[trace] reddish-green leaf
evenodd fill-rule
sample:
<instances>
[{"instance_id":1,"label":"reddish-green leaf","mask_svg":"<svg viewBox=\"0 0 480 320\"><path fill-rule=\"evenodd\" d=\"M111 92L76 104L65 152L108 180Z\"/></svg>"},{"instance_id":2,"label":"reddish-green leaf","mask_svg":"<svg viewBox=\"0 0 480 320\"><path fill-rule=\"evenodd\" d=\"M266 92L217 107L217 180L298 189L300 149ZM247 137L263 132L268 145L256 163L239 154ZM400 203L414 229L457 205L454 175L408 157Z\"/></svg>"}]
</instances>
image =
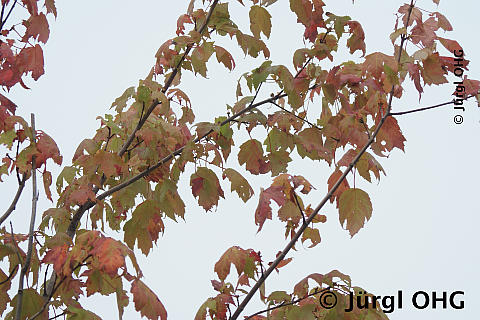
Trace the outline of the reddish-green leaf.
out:
<instances>
[{"instance_id":1,"label":"reddish-green leaf","mask_svg":"<svg viewBox=\"0 0 480 320\"><path fill-rule=\"evenodd\" d=\"M135 306L135 310L140 312L141 315L146 317L151 320L167 320L167 312L163 305L154 292L149 288L139 279L135 279L131 285L131 292L133 295L133 299Z\"/></svg>"},{"instance_id":2,"label":"reddish-green leaf","mask_svg":"<svg viewBox=\"0 0 480 320\"><path fill-rule=\"evenodd\" d=\"M355 188L344 190L338 201L339 203L339 214L340 224L347 229L352 237L359 231L370 218L372 213L372 205L369 196L365 191Z\"/></svg>"},{"instance_id":3,"label":"reddish-green leaf","mask_svg":"<svg viewBox=\"0 0 480 320\"><path fill-rule=\"evenodd\" d=\"M192 194L197 198L200 205L207 211L211 210L212 207L218 205L218 201L220 197L224 198L224 193L219 183L219 181L215 173L211 170L205 167L199 167L195 173L191 176L190 181L190 185L192 188Z\"/></svg>"}]
</instances>

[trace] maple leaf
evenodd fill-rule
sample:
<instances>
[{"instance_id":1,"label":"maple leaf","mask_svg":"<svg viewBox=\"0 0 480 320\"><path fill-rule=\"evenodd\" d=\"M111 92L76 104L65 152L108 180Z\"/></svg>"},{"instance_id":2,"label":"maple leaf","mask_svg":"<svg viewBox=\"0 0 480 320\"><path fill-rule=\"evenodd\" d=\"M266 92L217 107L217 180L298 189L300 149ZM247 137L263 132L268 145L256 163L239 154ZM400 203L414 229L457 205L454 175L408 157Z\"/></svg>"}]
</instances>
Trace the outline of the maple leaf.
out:
<instances>
[{"instance_id":1,"label":"maple leaf","mask_svg":"<svg viewBox=\"0 0 480 320\"><path fill-rule=\"evenodd\" d=\"M29 319L40 310L42 309L44 302L43 298L35 289L29 288L23 290L22 298L23 300L22 308L21 312L20 319ZM17 303L18 298L18 294L11 300L10 304L13 308L13 314L15 314ZM49 311L45 310L39 315L39 319L48 319L48 312Z\"/></svg>"},{"instance_id":2,"label":"maple leaf","mask_svg":"<svg viewBox=\"0 0 480 320\"><path fill-rule=\"evenodd\" d=\"M430 85L434 84L438 85L440 84L447 83L447 80L445 76L447 72L442 68L442 64L438 53L434 53L429 55L426 59L422 61L423 67L421 70L422 76L425 84L429 84Z\"/></svg>"},{"instance_id":3,"label":"maple leaf","mask_svg":"<svg viewBox=\"0 0 480 320\"><path fill-rule=\"evenodd\" d=\"M146 200L138 205L132 213L132 218L126 222L123 228L124 232L124 241L132 250L136 241L138 247L142 252L143 254L147 255L152 248L154 239L152 239L152 235L149 231L149 226L151 229L151 223L155 222L157 216L160 220L160 221L156 221L156 225L160 225L161 219L158 208L153 200ZM162 232L164 228L162 223L160 228L157 233Z\"/></svg>"},{"instance_id":4,"label":"maple leaf","mask_svg":"<svg viewBox=\"0 0 480 320\"><path fill-rule=\"evenodd\" d=\"M55 4L55 0L45 0L45 5L47 9L47 13L53 13L56 19L57 15L57 12Z\"/></svg>"},{"instance_id":5,"label":"maple leaf","mask_svg":"<svg viewBox=\"0 0 480 320\"><path fill-rule=\"evenodd\" d=\"M339 216L340 224L347 229L352 237L364 226L365 220L367 221L371 218L372 210L372 206L368 194L363 190L356 188L352 188L344 191L338 200L339 204Z\"/></svg>"},{"instance_id":6,"label":"maple leaf","mask_svg":"<svg viewBox=\"0 0 480 320\"><path fill-rule=\"evenodd\" d=\"M131 285L131 290L130 290L133 295L133 299L135 306L135 311L140 311L141 315L146 317L152 320L156 320L159 318L162 320L167 320L167 312L163 305L154 292L149 288L139 279L134 279Z\"/></svg>"},{"instance_id":7,"label":"maple leaf","mask_svg":"<svg viewBox=\"0 0 480 320\"><path fill-rule=\"evenodd\" d=\"M81 185L80 187L76 189L69 195L68 199L68 203L72 202L78 205L82 205L88 201L95 201L96 197L95 193L93 193L92 188L87 185Z\"/></svg>"},{"instance_id":8,"label":"maple leaf","mask_svg":"<svg viewBox=\"0 0 480 320\"><path fill-rule=\"evenodd\" d=\"M37 43L34 47L27 47L22 49L18 55L19 65L23 73L32 72L32 78L37 81L39 77L44 74L44 65L43 50Z\"/></svg>"},{"instance_id":9,"label":"maple leaf","mask_svg":"<svg viewBox=\"0 0 480 320\"><path fill-rule=\"evenodd\" d=\"M192 24L193 22L190 16L191 15L185 14L182 15L181 14L177 21L177 29L176 33L177 35L184 34L185 26L183 26L187 23L188 23Z\"/></svg>"},{"instance_id":10,"label":"maple leaf","mask_svg":"<svg viewBox=\"0 0 480 320\"><path fill-rule=\"evenodd\" d=\"M215 173L211 170L205 167L199 167L194 174L192 174L190 181L190 185L192 188L192 193L194 197L198 199L199 204L207 211L211 210L212 207L218 205L218 201L220 197L224 198L224 193L219 183L219 181Z\"/></svg>"},{"instance_id":11,"label":"maple leaf","mask_svg":"<svg viewBox=\"0 0 480 320\"><path fill-rule=\"evenodd\" d=\"M372 149L376 154L380 156L385 156L382 151L386 151L390 152L393 148L397 148L404 151L404 143L406 140L401 131L397 121L394 117L390 116L385 121L382 127L377 135L374 143L372 143Z\"/></svg>"},{"instance_id":12,"label":"maple leaf","mask_svg":"<svg viewBox=\"0 0 480 320\"><path fill-rule=\"evenodd\" d=\"M384 71L384 66L388 66L395 72L397 72L398 68L397 62L393 56L386 55L380 52L376 52L366 56L364 61L362 65L362 69L364 73L367 71L371 73L374 77L379 78Z\"/></svg>"},{"instance_id":13,"label":"maple leaf","mask_svg":"<svg viewBox=\"0 0 480 320\"><path fill-rule=\"evenodd\" d=\"M5 95L0 94L0 106L1 106L7 109L11 114L15 114L15 111L17 107L17 105L11 101L11 100L4 96Z\"/></svg>"},{"instance_id":14,"label":"maple leaf","mask_svg":"<svg viewBox=\"0 0 480 320\"><path fill-rule=\"evenodd\" d=\"M235 170L230 168L224 169L223 176L222 174L223 179L228 178L231 184L231 192L235 191L242 200L246 202L251 198L254 193L253 189L245 178L239 173Z\"/></svg>"},{"instance_id":15,"label":"maple leaf","mask_svg":"<svg viewBox=\"0 0 480 320\"><path fill-rule=\"evenodd\" d=\"M258 232L261 230L266 219L272 219L272 210L270 206L270 200L274 200L279 206L283 206L285 200L285 196L283 192L283 186L271 186L266 189L261 188L261 190L259 198L259 202L255 212L255 224L259 226Z\"/></svg>"},{"instance_id":16,"label":"maple leaf","mask_svg":"<svg viewBox=\"0 0 480 320\"><path fill-rule=\"evenodd\" d=\"M102 271L112 277L116 276L119 268L125 267L125 258L122 251L122 244L116 240L106 237L102 237L96 240L93 245L94 247L90 253L97 259L95 263L98 269Z\"/></svg>"},{"instance_id":17,"label":"maple leaf","mask_svg":"<svg viewBox=\"0 0 480 320\"><path fill-rule=\"evenodd\" d=\"M410 77L414 82L415 87L419 93L419 101L421 100L421 96L423 92L423 88L420 82L420 67L418 64L414 63L407 63L407 69Z\"/></svg>"},{"instance_id":18,"label":"maple leaf","mask_svg":"<svg viewBox=\"0 0 480 320\"><path fill-rule=\"evenodd\" d=\"M26 27L26 31L24 36L21 40L26 43L31 36L41 42L46 43L49 37L49 32L50 34L48 22L45 15L43 13L39 13L41 14L32 16L27 20L23 22L24 26Z\"/></svg>"},{"instance_id":19,"label":"maple leaf","mask_svg":"<svg viewBox=\"0 0 480 320\"><path fill-rule=\"evenodd\" d=\"M235 68L235 62L232 56L228 51L221 47L217 45L214 45L214 49L216 54L217 61L222 63L225 67L231 71Z\"/></svg>"},{"instance_id":20,"label":"maple leaf","mask_svg":"<svg viewBox=\"0 0 480 320\"><path fill-rule=\"evenodd\" d=\"M239 276L244 273L251 278L253 278L254 272L256 269L254 262L256 259L252 254L251 256L252 249L243 249L237 246L234 246L226 250L226 251L215 265L214 270L217 274L220 280L224 281L230 272L231 263L235 265L237 272Z\"/></svg>"},{"instance_id":21,"label":"maple leaf","mask_svg":"<svg viewBox=\"0 0 480 320\"><path fill-rule=\"evenodd\" d=\"M437 37L437 38L444 47L449 51L455 54L455 51L459 51L461 50L463 51L462 47L459 45L457 41L443 38L441 37Z\"/></svg>"},{"instance_id":22,"label":"maple leaf","mask_svg":"<svg viewBox=\"0 0 480 320\"><path fill-rule=\"evenodd\" d=\"M53 202L51 193L50 188L50 187L52 183L52 177L51 172L47 171L45 171L42 176L43 180L44 188L46 195L49 200Z\"/></svg>"},{"instance_id":23,"label":"maple leaf","mask_svg":"<svg viewBox=\"0 0 480 320\"><path fill-rule=\"evenodd\" d=\"M254 139L250 139L244 143L240 146L240 150L238 154L238 160L240 165L245 164L246 169L251 173L257 175L261 173L265 173L269 171L270 167L265 158L263 151L262 144L258 140Z\"/></svg>"},{"instance_id":24,"label":"maple leaf","mask_svg":"<svg viewBox=\"0 0 480 320\"><path fill-rule=\"evenodd\" d=\"M54 140L48 135L43 132L41 132L38 136L36 143L36 147L39 152L36 156L37 167L45 163L47 159L51 159L59 165L61 165L63 158L60 154L58 147Z\"/></svg>"},{"instance_id":25,"label":"maple leaf","mask_svg":"<svg viewBox=\"0 0 480 320\"><path fill-rule=\"evenodd\" d=\"M321 242L321 239L320 234L318 229L314 228L307 227L302 235L302 243L306 241L306 240L310 240L311 242L311 246L310 244L309 248L313 248L314 247Z\"/></svg>"},{"instance_id":26,"label":"maple leaf","mask_svg":"<svg viewBox=\"0 0 480 320\"><path fill-rule=\"evenodd\" d=\"M250 29L256 38L260 38L261 31L268 39L270 36L272 26L271 21L271 16L268 11L264 8L257 5L253 5L250 9L249 15L250 19Z\"/></svg>"},{"instance_id":27,"label":"maple leaf","mask_svg":"<svg viewBox=\"0 0 480 320\"><path fill-rule=\"evenodd\" d=\"M347 45L350 49L350 53L352 54L356 51L359 50L363 52L362 57L365 55L366 51L366 46L364 41L365 39L365 35L363 29L360 24L356 21L348 21L347 24L349 27L349 33L351 33L350 37L347 41Z\"/></svg>"},{"instance_id":28,"label":"maple leaf","mask_svg":"<svg viewBox=\"0 0 480 320\"><path fill-rule=\"evenodd\" d=\"M344 179L337 189L335 191L330 198L330 202L333 203L334 200L337 200L337 207L338 205L338 199L344 191L350 188L347 179ZM342 170L336 169L330 176L327 182L328 186L328 191L330 191L339 179L343 174Z\"/></svg>"},{"instance_id":29,"label":"maple leaf","mask_svg":"<svg viewBox=\"0 0 480 320\"><path fill-rule=\"evenodd\" d=\"M411 41L415 44L422 43L426 47L431 47L433 44L436 37L435 31L438 30L438 23L432 16L422 23L417 21L417 25L412 29L410 37Z\"/></svg>"},{"instance_id":30,"label":"maple leaf","mask_svg":"<svg viewBox=\"0 0 480 320\"><path fill-rule=\"evenodd\" d=\"M39 0L22 0L23 3L27 8L30 14L31 15L33 16L38 15L38 11L37 2Z\"/></svg>"},{"instance_id":31,"label":"maple leaf","mask_svg":"<svg viewBox=\"0 0 480 320\"><path fill-rule=\"evenodd\" d=\"M318 286L321 286L324 280L324 275L317 273L312 273L300 281L294 286L294 290L293 292L297 297L302 298L303 298L308 294L309 290L308 280L311 279L317 282Z\"/></svg>"}]
</instances>

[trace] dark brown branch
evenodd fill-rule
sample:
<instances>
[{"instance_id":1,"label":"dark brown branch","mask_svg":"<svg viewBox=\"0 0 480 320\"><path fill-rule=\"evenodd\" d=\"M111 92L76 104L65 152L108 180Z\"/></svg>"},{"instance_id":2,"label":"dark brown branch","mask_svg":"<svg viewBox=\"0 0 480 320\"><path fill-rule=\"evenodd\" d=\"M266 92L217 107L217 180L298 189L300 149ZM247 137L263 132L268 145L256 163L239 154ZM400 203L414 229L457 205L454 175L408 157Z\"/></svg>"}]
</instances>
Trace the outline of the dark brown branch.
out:
<instances>
[{"instance_id":1,"label":"dark brown branch","mask_svg":"<svg viewBox=\"0 0 480 320\"><path fill-rule=\"evenodd\" d=\"M320 291L316 290L312 293L308 294L301 298L287 302L283 302L278 305L259 311L245 318L244 320L247 320L252 318L263 313L267 312L287 306L292 305L293 305L306 299L312 296L322 293L331 289L331 287L328 287L321 290Z\"/></svg>"},{"instance_id":2,"label":"dark brown branch","mask_svg":"<svg viewBox=\"0 0 480 320\"><path fill-rule=\"evenodd\" d=\"M345 171L326 195L308 218L302 225L287 245L265 272L259 279L252 288L239 306L230 320L236 320L240 315L253 296L268 277L294 246L307 227L312 221L338 188L352 169L372 143L386 120L389 114L393 97L394 86L392 86L387 112L381 119L370 139L368 141L349 165ZM406 38L402 36L398 58L398 62L400 60L403 47ZM411 0L410 8L407 19L407 26L413 7L413 0Z\"/></svg>"},{"instance_id":3,"label":"dark brown branch","mask_svg":"<svg viewBox=\"0 0 480 320\"><path fill-rule=\"evenodd\" d=\"M22 179L19 181L19 185L17 191L13 200L11 204L4 214L0 217L0 225L5 221L16 208L16 206L22 193L25 186L25 183L27 179L27 175L23 174Z\"/></svg>"},{"instance_id":4,"label":"dark brown branch","mask_svg":"<svg viewBox=\"0 0 480 320\"><path fill-rule=\"evenodd\" d=\"M3 30L3 28L8 19L14 8L17 3L18 0L15 0L7 15L4 20L1 21L0 30ZM3 6L2 8L2 18L3 16Z\"/></svg>"},{"instance_id":5,"label":"dark brown branch","mask_svg":"<svg viewBox=\"0 0 480 320\"><path fill-rule=\"evenodd\" d=\"M23 299L23 290L24 280L29 269L32 257L33 251L33 236L35 224L36 213L38 197L37 189L36 168L36 157L34 154L32 157L32 167L31 171L32 177L32 206L28 238L28 247L25 262L22 266L20 275L18 292L17 297L16 315L15 319L20 320L22 311ZM31 115L31 124L33 135L33 139L32 144L35 145L36 143L35 117L33 113Z\"/></svg>"},{"instance_id":6,"label":"dark brown branch","mask_svg":"<svg viewBox=\"0 0 480 320\"><path fill-rule=\"evenodd\" d=\"M141 117L136 127L127 139L127 140L118 153L121 157L125 153L130 145L133 141L135 137L136 132L141 129L144 124L150 115L153 111L161 102L156 99L152 103L145 113L143 117ZM166 93L166 92L174 80L180 69L181 64L182 64L192 48L193 48L193 44L189 44L186 48L184 53L179 61L173 70L162 89L162 93ZM218 2L218 0L214 0L211 6L208 14L204 23L199 31L200 35L202 35L206 29L209 21Z\"/></svg>"},{"instance_id":7,"label":"dark brown branch","mask_svg":"<svg viewBox=\"0 0 480 320\"><path fill-rule=\"evenodd\" d=\"M433 109L447 105L453 104L454 102L454 100L451 101L431 106L419 108L411 110L400 112L390 112L389 115L391 116L395 116L408 114L423 111ZM471 95L467 97L463 100L466 100L472 97L475 97L475 95Z\"/></svg>"}]
</instances>

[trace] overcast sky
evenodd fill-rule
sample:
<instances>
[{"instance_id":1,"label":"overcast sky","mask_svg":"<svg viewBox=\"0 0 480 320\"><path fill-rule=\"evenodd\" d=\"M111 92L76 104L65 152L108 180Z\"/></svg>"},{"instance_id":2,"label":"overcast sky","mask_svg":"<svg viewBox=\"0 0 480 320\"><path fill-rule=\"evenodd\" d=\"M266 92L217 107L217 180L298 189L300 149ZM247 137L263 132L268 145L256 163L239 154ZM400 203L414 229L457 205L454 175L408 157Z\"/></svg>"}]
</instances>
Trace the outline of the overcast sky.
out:
<instances>
[{"instance_id":1,"label":"overcast sky","mask_svg":"<svg viewBox=\"0 0 480 320\"><path fill-rule=\"evenodd\" d=\"M351 276L354 284L378 295L391 295L404 290L404 307L390 315L390 319L477 319L479 272L478 230L479 218L478 184L480 175L477 165L480 153L476 140L480 126L480 113L475 101L465 103L464 124L453 124L453 106L399 117L399 123L407 140L405 153L395 151L380 161L388 174L377 184L359 182L358 186L369 193L373 204L373 217L353 239L340 227L337 210L330 203L322 212L329 220L320 227L322 243L312 250L298 244L297 251L288 254L294 261L268 279L266 289L292 291L295 284L311 272L325 273L337 269ZM92 136L100 123L95 118L106 113L114 99L147 75L154 61L155 52L164 41L175 36L177 17L186 10L189 0L79 1L57 1L59 19L51 21L50 39L44 49L46 74L37 82L28 81L29 92L16 86L8 96L19 105L18 113L27 119L32 111L36 114L37 128L44 130L55 139L68 166L79 141ZM245 204L229 191L229 184L221 184L227 195L214 212L205 213L196 203L188 186L189 174L181 179L180 191L187 206L185 221L167 221L165 234L147 258L137 253L147 283L156 293L167 309L170 319L192 319L200 305L214 293L209 280L215 279L214 264L225 250L233 245L260 250L265 261L271 261L286 244L282 223L268 220L259 235L253 220L260 187L270 186L270 176L252 177L255 197ZM186 72L181 86L190 96L198 121L213 121L215 115L225 115L226 105L235 102L235 84L240 75L258 66L262 61L244 57L234 41L224 41L224 46L236 56L237 69L231 73L215 62L209 64L209 79L196 78ZM366 34L367 54L377 51L391 52L390 34L395 22L394 13L403 1L336 0L327 2L327 10L339 15L348 15L362 24ZM480 46L478 40L479 1L441 1L438 10L447 16L455 30L444 37L458 40L470 62L469 78L480 79ZM273 18L272 36L268 42L273 64L284 64L291 68L293 51L303 46L301 29L288 7L288 1L281 0L269 8ZM419 290L443 292L464 291L465 310L415 310L409 301L411 294ZM426 88L420 106L415 88L407 84L405 97L393 101L393 110L398 111L450 101L456 79L449 77L449 83L440 88ZM304 175L316 188L308 199L315 207L326 192L326 181L332 170L323 163L313 163L297 158L289 168L289 173ZM106 319L116 318L115 298L96 295L82 301L83 305ZM27 223L21 231L22 221L27 221L31 191L26 189L13 219L17 232L27 232ZM1 213L7 208L16 188L13 175L11 181L0 185ZM249 13L235 1L231 1L230 11L243 26ZM256 297L242 315L249 315L263 307ZM432 0L421 0L416 5L431 11L437 10ZM124 319L140 319L131 302L125 314ZM39 204L40 214L52 205L42 198ZM50 164L55 179L59 169ZM271 92L264 90L259 97L268 97ZM339 58L352 59L343 52ZM320 107L319 99L311 108Z\"/></svg>"}]
</instances>

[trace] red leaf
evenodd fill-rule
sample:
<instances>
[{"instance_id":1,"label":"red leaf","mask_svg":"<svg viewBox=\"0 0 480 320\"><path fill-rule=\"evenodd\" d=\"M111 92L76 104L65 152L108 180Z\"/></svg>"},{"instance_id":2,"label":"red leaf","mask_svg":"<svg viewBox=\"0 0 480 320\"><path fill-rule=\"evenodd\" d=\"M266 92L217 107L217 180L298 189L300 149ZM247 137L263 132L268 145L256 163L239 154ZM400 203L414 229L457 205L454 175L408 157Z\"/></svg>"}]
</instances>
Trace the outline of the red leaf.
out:
<instances>
[{"instance_id":1,"label":"red leaf","mask_svg":"<svg viewBox=\"0 0 480 320\"><path fill-rule=\"evenodd\" d=\"M37 43L34 47L29 47L22 49L18 56L19 56L19 65L21 68L23 73L27 72L32 71L32 78L37 81L39 77L44 74L44 65L43 50Z\"/></svg>"},{"instance_id":2,"label":"red leaf","mask_svg":"<svg viewBox=\"0 0 480 320\"><path fill-rule=\"evenodd\" d=\"M177 21L177 29L176 33L177 35L184 34L185 27L184 24L187 23L193 23L191 18L189 15L185 14L184 14L180 16Z\"/></svg>"},{"instance_id":3,"label":"red leaf","mask_svg":"<svg viewBox=\"0 0 480 320\"><path fill-rule=\"evenodd\" d=\"M283 192L283 186L271 186L264 190L262 187L259 199L259 203L255 212L255 224L259 226L258 232L261 230L266 219L272 219L272 210L270 206L270 200L274 200L279 206L283 206L285 200L285 196Z\"/></svg>"},{"instance_id":4,"label":"red leaf","mask_svg":"<svg viewBox=\"0 0 480 320\"><path fill-rule=\"evenodd\" d=\"M15 114L15 111L17 107L13 102L4 96L5 95L0 94L0 104L1 106L6 108L7 110L11 112L11 114Z\"/></svg>"},{"instance_id":5,"label":"red leaf","mask_svg":"<svg viewBox=\"0 0 480 320\"><path fill-rule=\"evenodd\" d=\"M41 42L46 43L49 37L49 32L50 34L48 22L45 15L43 13L39 13L41 14L32 16L27 20L23 22L23 23L26 28L25 34L22 39L23 42L28 42L29 38L32 37L37 40Z\"/></svg>"}]
</instances>

